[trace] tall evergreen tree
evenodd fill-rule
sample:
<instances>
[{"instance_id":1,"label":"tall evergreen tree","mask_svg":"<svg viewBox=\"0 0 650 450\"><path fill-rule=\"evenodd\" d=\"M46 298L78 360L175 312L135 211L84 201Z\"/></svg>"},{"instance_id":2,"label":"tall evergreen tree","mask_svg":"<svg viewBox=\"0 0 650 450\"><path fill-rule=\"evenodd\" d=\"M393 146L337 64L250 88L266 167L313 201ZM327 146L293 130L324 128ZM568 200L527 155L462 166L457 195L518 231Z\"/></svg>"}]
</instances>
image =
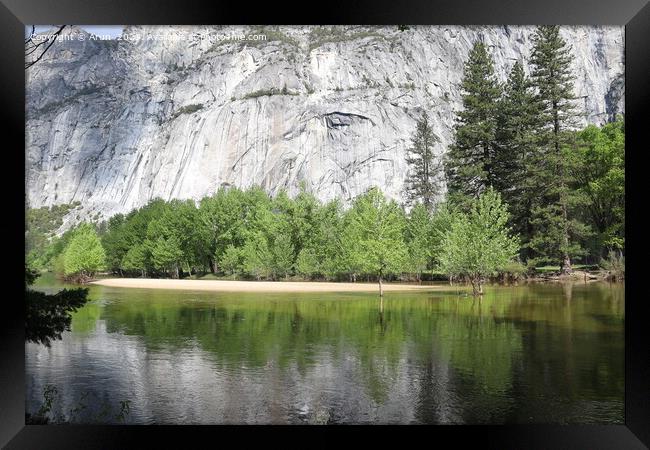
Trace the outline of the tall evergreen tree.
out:
<instances>
[{"instance_id":1,"label":"tall evergreen tree","mask_svg":"<svg viewBox=\"0 0 650 450\"><path fill-rule=\"evenodd\" d=\"M493 62L484 43L476 42L470 52L464 70L464 77L461 84L463 109L457 113L457 122L454 128L454 142L450 147L445 160L445 172L450 197L458 199L469 197L477 198L486 188L493 185L495 180L494 147L498 101L501 90L494 72Z\"/></svg>"},{"instance_id":2,"label":"tall evergreen tree","mask_svg":"<svg viewBox=\"0 0 650 450\"><path fill-rule=\"evenodd\" d=\"M535 162L536 172L533 177L540 202L533 210L532 222L536 228L535 234L531 240L531 246L542 260L559 260L562 273L571 273L571 256L580 253L575 237L582 232L581 224L569 215L573 200L572 196L570 158L566 158L563 154L570 133L566 133L574 124L574 119L577 114L574 102L573 85L574 76L570 68L572 57L570 48L559 34L559 26L538 26L532 38L534 45L531 57L533 83L537 90L538 124L537 142L539 150Z\"/></svg>"},{"instance_id":3,"label":"tall evergreen tree","mask_svg":"<svg viewBox=\"0 0 650 450\"><path fill-rule=\"evenodd\" d=\"M536 149L536 128L538 124L537 103L532 84L526 75L522 64L518 61L514 64L503 90L503 96L499 102L496 133L495 162L494 166L495 172L494 188L500 193L503 201L510 207L510 223L514 232L521 236L522 248L522 258L527 259L529 253L527 247L532 234L532 225L530 221L531 210L537 194L535 187L531 182L531 174L534 169L533 165Z\"/></svg>"},{"instance_id":4,"label":"tall evergreen tree","mask_svg":"<svg viewBox=\"0 0 650 450\"><path fill-rule=\"evenodd\" d=\"M407 150L407 156L406 161L409 165L409 169L406 180L406 192L409 203L413 204L421 202L426 207L428 211L432 210L435 198L439 190L439 178L442 167L434 161L434 147L435 143L439 142L439 138L434 134L427 114L423 113L421 119L417 122L415 135L412 139L412 147Z\"/></svg>"}]
</instances>

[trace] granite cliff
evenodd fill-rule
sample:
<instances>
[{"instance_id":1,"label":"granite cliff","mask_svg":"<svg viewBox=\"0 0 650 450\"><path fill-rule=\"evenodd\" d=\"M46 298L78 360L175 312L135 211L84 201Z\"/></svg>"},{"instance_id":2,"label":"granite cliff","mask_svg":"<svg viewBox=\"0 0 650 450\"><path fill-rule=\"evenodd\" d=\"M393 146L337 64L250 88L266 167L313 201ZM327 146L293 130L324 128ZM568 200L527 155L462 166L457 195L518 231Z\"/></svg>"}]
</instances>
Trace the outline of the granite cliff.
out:
<instances>
[{"instance_id":1,"label":"granite cliff","mask_svg":"<svg viewBox=\"0 0 650 450\"><path fill-rule=\"evenodd\" d=\"M427 111L440 141L436 152L441 155L450 142L455 110L461 108L458 86L469 49L479 37L489 45L499 77L504 80L514 61L529 58L533 27L506 26L496 27L419 26L400 32L397 27L311 27L146 27L126 27L124 34L132 40L97 40L74 26L64 33L71 38L54 43L46 57L27 71L26 192L30 208L80 201L83 207L66 217L62 230L79 220L105 218L143 205L153 198L201 198L222 186L259 184L273 194L283 188L294 194L302 182L323 201L336 197L348 199L377 184L391 197L402 200L406 172L405 151L421 111ZM624 29L620 27L563 27L561 33L572 46L576 79L575 90L584 113L580 122L600 124L624 110ZM218 40L215 36L231 34L265 34L267 41Z\"/></svg>"}]
</instances>

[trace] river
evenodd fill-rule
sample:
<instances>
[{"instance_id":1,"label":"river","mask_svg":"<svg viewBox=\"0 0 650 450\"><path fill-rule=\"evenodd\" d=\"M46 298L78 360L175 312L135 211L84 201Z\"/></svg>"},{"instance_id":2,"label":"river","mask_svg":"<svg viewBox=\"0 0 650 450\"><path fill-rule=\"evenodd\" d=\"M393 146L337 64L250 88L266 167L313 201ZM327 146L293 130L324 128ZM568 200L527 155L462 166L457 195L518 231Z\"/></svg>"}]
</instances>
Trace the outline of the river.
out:
<instances>
[{"instance_id":1,"label":"river","mask_svg":"<svg viewBox=\"0 0 650 450\"><path fill-rule=\"evenodd\" d=\"M51 414L68 421L84 423L177 424L295 424L358 423L387 424L624 423L624 285L602 283L546 284L489 288L480 301L451 286L447 291L387 293L382 301L370 293L224 293L157 290L90 286L90 302L73 315L71 330L49 347L26 343L26 410L33 413L43 404L45 386L56 387ZM45 274L34 288L51 292L64 286ZM119 402L128 400L128 412Z\"/></svg>"}]
</instances>

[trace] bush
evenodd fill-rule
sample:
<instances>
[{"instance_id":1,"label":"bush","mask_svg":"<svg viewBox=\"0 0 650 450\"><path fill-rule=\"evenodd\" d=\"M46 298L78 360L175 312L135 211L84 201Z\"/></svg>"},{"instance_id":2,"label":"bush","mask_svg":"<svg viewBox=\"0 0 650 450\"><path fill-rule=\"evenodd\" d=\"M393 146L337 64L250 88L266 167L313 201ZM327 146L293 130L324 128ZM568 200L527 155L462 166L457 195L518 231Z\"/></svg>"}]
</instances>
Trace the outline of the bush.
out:
<instances>
[{"instance_id":1,"label":"bush","mask_svg":"<svg viewBox=\"0 0 650 450\"><path fill-rule=\"evenodd\" d=\"M525 265L518 261L511 261L499 270L499 280L503 282L510 282L519 281L525 278L528 271L528 269Z\"/></svg>"},{"instance_id":2,"label":"bush","mask_svg":"<svg viewBox=\"0 0 650 450\"><path fill-rule=\"evenodd\" d=\"M600 266L602 269L606 271L606 279L613 281L618 281L624 279L625 275L625 259L621 251L617 252L611 249L608 256L606 259L601 259Z\"/></svg>"},{"instance_id":3,"label":"bush","mask_svg":"<svg viewBox=\"0 0 650 450\"><path fill-rule=\"evenodd\" d=\"M202 104L191 104L182 107L173 114L172 118L175 118L183 114L190 114L200 110L203 109L204 105Z\"/></svg>"}]
</instances>

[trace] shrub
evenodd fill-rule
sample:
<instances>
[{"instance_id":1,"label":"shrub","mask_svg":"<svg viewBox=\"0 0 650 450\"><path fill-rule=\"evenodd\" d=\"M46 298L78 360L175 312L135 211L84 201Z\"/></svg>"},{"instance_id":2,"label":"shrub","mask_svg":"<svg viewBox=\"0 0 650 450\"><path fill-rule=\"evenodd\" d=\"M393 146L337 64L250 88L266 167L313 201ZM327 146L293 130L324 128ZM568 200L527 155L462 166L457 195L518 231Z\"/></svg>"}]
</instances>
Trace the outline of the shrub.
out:
<instances>
[{"instance_id":1,"label":"shrub","mask_svg":"<svg viewBox=\"0 0 650 450\"><path fill-rule=\"evenodd\" d=\"M613 281L623 280L625 276L625 259L621 251L617 252L611 249L606 259L601 259L600 266L604 270L606 271L606 279Z\"/></svg>"}]
</instances>

